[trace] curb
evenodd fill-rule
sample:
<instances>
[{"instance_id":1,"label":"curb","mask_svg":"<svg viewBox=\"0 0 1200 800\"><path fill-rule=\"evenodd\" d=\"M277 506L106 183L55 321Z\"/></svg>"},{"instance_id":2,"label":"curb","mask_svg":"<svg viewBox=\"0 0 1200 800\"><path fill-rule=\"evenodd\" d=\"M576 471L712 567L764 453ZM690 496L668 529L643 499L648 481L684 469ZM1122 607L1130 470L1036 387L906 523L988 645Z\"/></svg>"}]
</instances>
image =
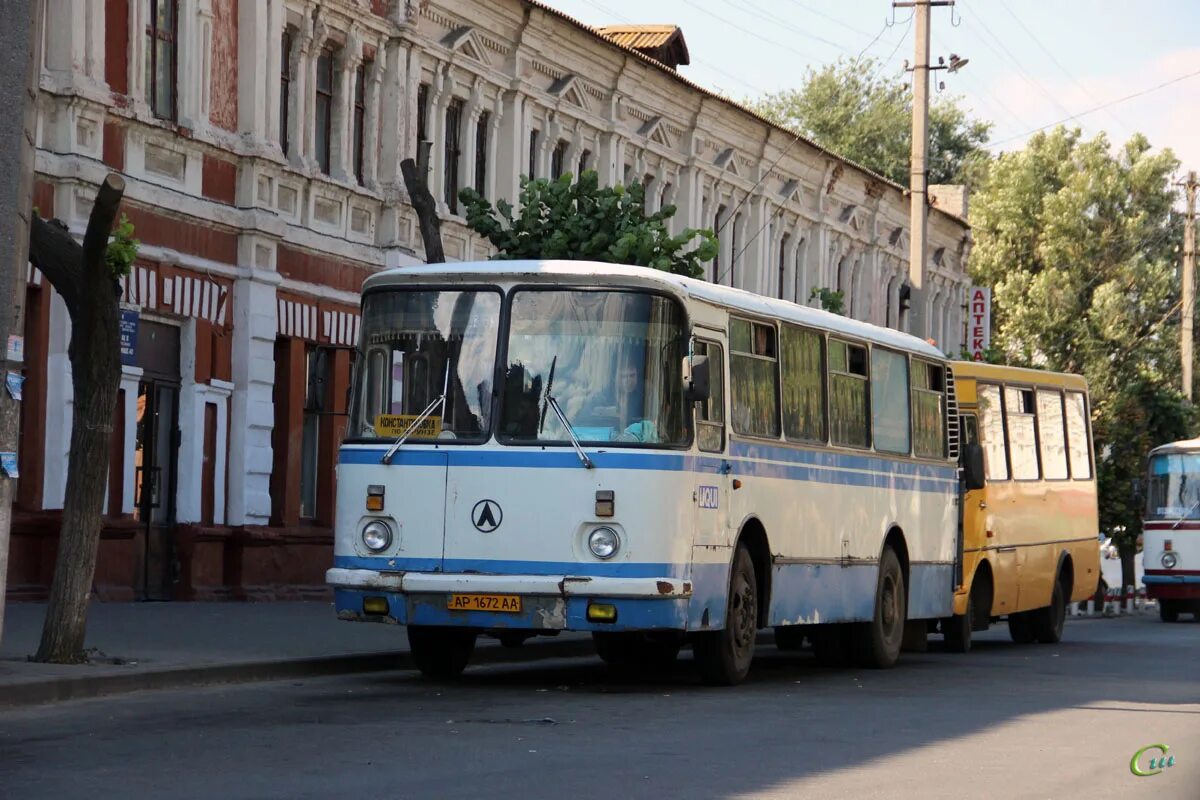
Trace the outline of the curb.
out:
<instances>
[{"instance_id":1,"label":"curb","mask_svg":"<svg viewBox=\"0 0 1200 800\"><path fill-rule=\"evenodd\" d=\"M122 694L140 691L268 681L296 678L320 677L361 673L414 669L409 651L384 651L349 655L257 661L146 670L124 674L114 673L89 676L61 676L39 681L0 685L0 711L24 707ZM472 661L474 665L500 664L595 655L594 645L589 637L531 644L516 649L496 645L477 649Z\"/></svg>"}]
</instances>

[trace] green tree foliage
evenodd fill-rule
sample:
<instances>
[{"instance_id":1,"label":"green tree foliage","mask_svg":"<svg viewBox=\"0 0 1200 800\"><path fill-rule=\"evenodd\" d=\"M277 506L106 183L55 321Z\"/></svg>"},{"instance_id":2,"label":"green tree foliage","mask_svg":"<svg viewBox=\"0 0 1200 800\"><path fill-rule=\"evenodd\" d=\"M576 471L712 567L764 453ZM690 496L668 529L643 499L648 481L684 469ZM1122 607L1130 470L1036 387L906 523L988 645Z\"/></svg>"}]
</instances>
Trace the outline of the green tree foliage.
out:
<instances>
[{"instance_id":1,"label":"green tree foliage","mask_svg":"<svg viewBox=\"0 0 1200 800\"><path fill-rule=\"evenodd\" d=\"M130 275L132 264L136 257L141 242L134 238L134 227L123 212L118 223L114 229L106 251L106 262L114 279Z\"/></svg>"},{"instance_id":2,"label":"green tree foliage","mask_svg":"<svg viewBox=\"0 0 1200 800\"><path fill-rule=\"evenodd\" d=\"M711 230L688 229L673 237L665 224L677 210L671 204L648 216L644 207L644 188L638 183L600 188L596 171L584 171L577 182L568 173L555 180L522 178L518 212L504 199L493 205L473 189L462 189L459 197L466 207L467 224L499 250L496 259L552 259L587 260L645 266L691 277L703 275L702 264L716 257L717 239Z\"/></svg>"},{"instance_id":3,"label":"green tree foliage","mask_svg":"<svg viewBox=\"0 0 1200 800\"><path fill-rule=\"evenodd\" d=\"M987 180L972 202L971 219L975 244L968 264L975 281L994 287L993 341L1009 363L1082 374L1089 379L1102 529L1126 531L1119 543L1130 556L1141 525L1141 511L1130 494L1133 481L1141 475L1149 447L1188 436L1195 418L1180 394L1178 254L1182 237L1180 219L1171 209L1177 197L1171 178L1179 163L1169 150L1154 154L1141 134L1114 151L1103 134L1085 142L1078 131L1061 128L1034 136L1022 151L1001 155L991 166Z\"/></svg>"},{"instance_id":4,"label":"green tree foliage","mask_svg":"<svg viewBox=\"0 0 1200 800\"><path fill-rule=\"evenodd\" d=\"M822 309L838 315L845 315L845 309L844 292L840 290L832 290L822 287L814 287L810 293L810 299L818 299Z\"/></svg>"},{"instance_id":5,"label":"green tree foliage","mask_svg":"<svg viewBox=\"0 0 1200 800\"><path fill-rule=\"evenodd\" d=\"M784 90L748 103L753 109L774 122L797 131L826 148L904 185L910 181L912 99L907 74L883 75L879 64L871 59L841 60L816 71L810 67L800 88ZM930 149L927 157L930 184L966 184L973 187L981 180L988 156L981 146L987 142L992 123L971 119L958 98L935 94L929 114Z\"/></svg>"}]
</instances>

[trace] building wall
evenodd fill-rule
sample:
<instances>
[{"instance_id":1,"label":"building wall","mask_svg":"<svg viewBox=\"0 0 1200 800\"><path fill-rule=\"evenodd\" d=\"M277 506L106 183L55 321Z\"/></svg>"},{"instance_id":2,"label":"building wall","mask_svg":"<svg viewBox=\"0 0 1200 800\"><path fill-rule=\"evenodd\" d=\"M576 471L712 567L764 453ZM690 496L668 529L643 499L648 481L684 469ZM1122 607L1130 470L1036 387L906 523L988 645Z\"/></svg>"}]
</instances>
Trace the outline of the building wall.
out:
<instances>
[{"instance_id":1,"label":"building wall","mask_svg":"<svg viewBox=\"0 0 1200 800\"><path fill-rule=\"evenodd\" d=\"M334 455L343 424L361 281L377 270L421 262L422 245L398 164L416 152L419 116L432 143L430 185L442 211L445 252L450 260L487 258L492 251L450 207L446 192L475 183L477 159L485 163L482 189L489 198L515 199L521 174L549 175L554 162L596 169L603 184L644 180L650 209L676 205L672 228L717 228L722 249L708 279L806 304L816 288L843 290L851 317L903 327L900 296L907 274L907 196L903 189L790 134L534 1L175 0L173 102L167 112L152 103L150 79L161 59L146 33L157 0L47 0L37 162L39 207L82 237L96 186L110 169L126 176L125 210L142 244L138 264L123 285L123 302L146 320L178 329L178 435L174 492L177 596L244 596L317 592L330 553ZM31 597L46 583L65 486L72 403L66 308L41 275L30 271L26 413L21 450L20 522L10 585ZM102 594L126 597L149 552L142 525L134 524L143 390L150 378L140 366L125 366L115 424L109 510L98 582ZM949 352L960 349L969 228L958 217L933 209L925 283L932 337ZM458 184L448 187L447 119L457 112Z\"/></svg>"}]
</instances>

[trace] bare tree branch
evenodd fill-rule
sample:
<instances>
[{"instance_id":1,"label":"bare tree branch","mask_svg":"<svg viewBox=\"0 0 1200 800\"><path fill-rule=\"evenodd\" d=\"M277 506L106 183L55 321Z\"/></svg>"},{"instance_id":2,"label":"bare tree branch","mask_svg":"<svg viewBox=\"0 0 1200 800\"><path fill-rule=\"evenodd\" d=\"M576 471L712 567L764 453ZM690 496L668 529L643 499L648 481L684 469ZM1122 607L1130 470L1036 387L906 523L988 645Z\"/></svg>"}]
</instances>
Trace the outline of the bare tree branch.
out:
<instances>
[{"instance_id":1,"label":"bare tree branch","mask_svg":"<svg viewBox=\"0 0 1200 800\"><path fill-rule=\"evenodd\" d=\"M35 214L31 221L29 259L36 269L41 271L70 307L76 305L79 299L82 276L82 247L74 238L64 224L57 220L47 221Z\"/></svg>"},{"instance_id":2,"label":"bare tree branch","mask_svg":"<svg viewBox=\"0 0 1200 800\"><path fill-rule=\"evenodd\" d=\"M106 264L105 258L108 242L125 189L125 180L117 173L109 173L99 187L90 216L83 243L83 263L87 270L96 265Z\"/></svg>"},{"instance_id":3,"label":"bare tree branch","mask_svg":"<svg viewBox=\"0 0 1200 800\"><path fill-rule=\"evenodd\" d=\"M417 215L427 263L443 263L445 259L440 232L440 221L435 200L429 190L424 176L413 159L404 159L400 166L411 203Z\"/></svg>"}]
</instances>

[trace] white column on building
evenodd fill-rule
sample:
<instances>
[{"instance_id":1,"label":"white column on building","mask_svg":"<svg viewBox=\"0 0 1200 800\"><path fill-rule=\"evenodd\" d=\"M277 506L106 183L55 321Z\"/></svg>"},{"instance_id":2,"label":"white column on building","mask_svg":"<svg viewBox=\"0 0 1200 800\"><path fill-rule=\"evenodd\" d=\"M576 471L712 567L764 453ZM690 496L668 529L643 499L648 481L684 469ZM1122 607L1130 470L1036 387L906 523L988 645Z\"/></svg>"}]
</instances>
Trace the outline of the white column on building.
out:
<instances>
[{"instance_id":1,"label":"white column on building","mask_svg":"<svg viewBox=\"0 0 1200 800\"><path fill-rule=\"evenodd\" d=\"M444 198L443 185L446 166L445 162L446 110L453 96L454 80L450 73L448 64L437 64L434 69L433 81L430 86L426 124L427 137L432 143L429 162L428 186L436 201L440 213L445 214L449 212Z\"/></svg>"},{"instance_id":2,"label":"white column on building","mask_svg":"<svg viewBox=\"0 0 1200 800\"><path fill-rule=\"evenodd\" d=\"M614 186L623 182L624 159L624 140L614 128L600 134L598 141L598 148L596 156L596 168L598 172L600 186Z\"/></svg>"},{"instance_id":3,"label":"white column on building","mask_svg":"<svg viewBox=\"0 0 1200 800\"><path fill-rule=\"evenodd\" d=\"M285 24L283 0L266 0L267 7L265 40L266 54L266 63L265 74L260 78L264 84L266 124L266 138L268 142L276 144L281 142L280 114L281 98L281 77L283 64L282 41Z\"/></svg>"},{"instance_id":4,"label":"white column on building","mask_svg":"<svg viewBox=\"0 0 1200 800\"><path fill-rule=\"evenodd\" d=\"M323 22L319 21L312 25L311 39L307 43L307 48L303 49L304 56L301 68L303 75L299 87L302 91L300 97L301 101L296 109L299 123L304 131L302 156L304 165L315 170L317 163L315 127L316 121L316 105L317 63L327 42L328 30Z\"/></svg>"},{"instance_id":5,"label":"white column on building","mask_svg":"<svg viewBox=\"0 0 1200 800\"><path fill-rule=\"evenodd\" d=\"M46 70L53 75L58 83L67 84L73 79L76 68L84 66L86 43L86 10L87 0L46 0L45 20L44 61Z\"/></svg>"},{"instance_id":6,"label":"white column on building","mask_svg":"<svg viewBox=\"0 0 1200 800\"><path fill-rule=\"evenodd\" d=\"M363 180L365 185L375 190L379 184L378 162L380 149L380 106L384 73L384 44L382 40L376 48L375 57L366 71L365 78L367 82L365 95L364 130Z\"/></svg>"},{"instance_id":7,"label":"white column on building","mask_svg":"<svg viewBox=\"0 0 1200 800\"><path fill-rule=\"evenodd\" d=\"M503 94L503 112L499 121L500 126L495 157L492 161L492 170L495 180L494 192L489 199L505 199L514 203L518 195L519 177L524 170L523 165L526 157L527 147L523 146L527 135L524 125L525 113L525 98L518 90L510 90Z\"/></svg>"},{"instance_id":8,"label":"white column on building","mask_svg":"<svg viewBox=\"0 0 1200 800\"><path fill-rule=\"evenodd\" d=\"M197 384L195 378L196 356L196 319L186 319L180 329L180 375L181 383L178 402L179 446L176 458L178 474L176 497L176 520L181 523L192 523L200 521L202 509L205 411L205 394L203 386Z\"/></svg>"},{"instance_id":9,"label":"white column on building","mask_svg":"<svg viewBox=\"0 0 1200 800\"><path fill-rule=\"evenodd\" d=\"M233 292L232 374L233 380L229 425L228 524L235 525L267 524L271 511L269 486L273 463L271 434L274 424L273 386L274 382L274 348L277 330L276 289L281 280L274 268L274 242L252 234L243 234L239 240L239 261L250 274L235 281ZM260 253L265 252L270 254L265 265Z\"/></svg>"},{"instance_id":10,"label":"white column on building","mask_svg":"<svg viewBox=\"0 0 1200 800\"><path fill-rule=\"evenodd\" d=\"M472 85L469 97L464 107L461 121L462 131L460 142L461 148L460 185L474 189L474 170L478 149L478 141L476 133L481 114L488 109L486 99L483 95L483 81L477 77Z\"/></svg>"},{"instance_id":11,"label":"white column on building","mask_svg":"<svg viewBox=\"0 0 1200 800\"><path fill-rule=\"evenodd\" d=\"M242 134L257 143L267 139L267 120L270 115L278 116L278 102L270 107L266 87L266 77L259 68L238 69L238 126ZM266 40L268 23L267 3L262 2L240 2L238 6L238 59L240 64L259 64L262 59L262 52L259 48L268 44ZM298 136L288 136L293 153L299 151L300 141ZM279 41L267 49L267 62L270 63L270 53L278 54L280 50ZM268 76L277 85L281 69L277 69ZM300 113L292 113L291 117L300 118ZM311 21L305 27L311 27Z\"/></svg>"},{"instance_id":12,"label":"white column on building","mask_svg":"<svg viewBox=\"0 0 1200 800\"><path fill-rule=\"evenodd\" d=\"M770 245L766 198L761 194L754 194L747 203L749 210L744 216L744 230L738 235L738 247L741 252L739 266L742 287L763 294L772 294L769 268L767 263L771 252Z\"/></svg>"},{"instance_id":13,"label":"white column on building","mask_svg":"<svg viewBox=\"0 0 1200 800\"><path fill-rule=\"evenodd\" d=\"M62 509L64 504L73 416L73 383L68 351L71 330L70 317L64 301L56 291L51 291L46 383L47 387L43 485L43 509Z\"/></svg>"},{"instance_id":14,"label":"white column on building","mask_svg":"<svg viewBox=\"0 0 1200 800\"><path fill-rule=\"evenodd\" d=\"M358 67L362 62L362 41L356 26L352 26L346 42L335 57L334 72L334 91L332 117L330 172L335 179L347 182L356 182L353 167L355 141L353 136L354 104L354 94L356 90L356 75Z\"/></svg>"},{"instance_id":15,"label":"white column on building","mask_svg":"<svg viewBox=\"0 0 1200 800\"><path fill-rule=\"evenodd\" d=\"M399 38L390 38L377 55L376 61L386 65L381 74L379 108L381 127L377 173L379 182L385 186L398 186L403 183L399 164L410 152L407 123L409 115L408 68L408 49Z\"/></svg>"},{"instance_id":16,"label":"white column on building","mask_svg":"<svg viewBox=\"0 0 1200 800\"><path fill-rule=\"evenodd\" d=\"M138 367L123 365L119 387L123 393L123 406L121 410L124 428L124 438L122 449L125 456L123 464L121 513L130 515L135 511L136 491L136 467L134 455L136 451L137 429L138 392L143 369Z\"/></svg>"},{"instance_id":17,"label":"white column on building","mask_svg":"<svg viewBox=\"0 0 1200 800\"><path fill-rule=\"evenodd\" d=\"M148 7L145 2L128 3L128 12L129 28L127 33L129 40L128 89L134 103L145 107L146 91L145 79L147 54L145 44ZM47 25L47 37L51 27Z\"/></svg>"}]
</instances>

